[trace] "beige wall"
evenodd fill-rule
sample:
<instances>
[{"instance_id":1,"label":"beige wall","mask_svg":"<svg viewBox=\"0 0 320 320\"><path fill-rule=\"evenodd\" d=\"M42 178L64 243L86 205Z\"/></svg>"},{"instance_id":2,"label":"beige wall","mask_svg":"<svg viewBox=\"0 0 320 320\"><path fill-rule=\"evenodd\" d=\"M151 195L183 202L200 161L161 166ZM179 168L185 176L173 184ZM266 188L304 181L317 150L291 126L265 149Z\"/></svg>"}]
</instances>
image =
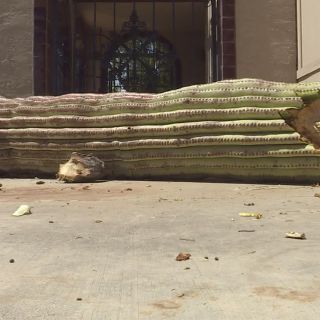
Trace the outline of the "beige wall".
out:
<instances>
[{"instance_id":1,"label":"beige wall","mask_svg":"<svg viewBox=\"0 0 320 320\"><path fill-rule=\"evenodd\" d=\"M318 71L312 74L308 74L307 76L303 77L302 76L299 80L298 78L298 82L320 82L320 72L318 69Z\"/></svg>"},{"instance_id":2,"label":"beige wall","mask_svg":"<svg viewBox=\"0 0 320 320\"><path fill-rule=\"evenodd\" d=\"M0 37L1 41L0 50L0 95L10 97L31 95L33 92L33 9L33 0L17 0L3 1L0 1Z\"/></svg>"},{"instance_id":3,"label":"beige wall","mask_svg":"<svg viewBox=\"0 0 320 320\"><path fill-rule=\"evenodd\" d=\"M296 82L296 0L236 0L236 39L237 61L237 78L250 77L276 81Z\"/></svg>"},{"instance_id":4,"label":"beige wall","mask_svg":"<svg viewBox=\"0 0 320 320\"><path fill-rule=\"evenodd\" d=\"M297 0L297 17L298 23L297 27L298 43L298 65L297 76L299 81L320 81L320 39L319 35L320 31L320 19L319 21L320 4L320 0Z\"/></svg>"}]
</instances>

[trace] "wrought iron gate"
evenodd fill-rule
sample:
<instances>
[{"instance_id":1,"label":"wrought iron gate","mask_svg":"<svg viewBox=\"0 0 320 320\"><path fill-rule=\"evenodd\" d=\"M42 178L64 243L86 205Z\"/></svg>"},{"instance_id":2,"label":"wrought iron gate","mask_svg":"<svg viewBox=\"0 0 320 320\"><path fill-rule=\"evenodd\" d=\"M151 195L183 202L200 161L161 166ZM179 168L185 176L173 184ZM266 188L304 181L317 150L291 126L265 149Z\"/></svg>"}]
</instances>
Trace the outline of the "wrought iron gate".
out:
<instances>
[{"instance_id":1,"label":"wrought iron gate","mask_svg":"<svg viewBox=\"0 0 320 320\"><path fill-rule=\"evenodd\" d=\"M140 21L134 6L129 20L123 24L120 34L115 34L106 53L105 59L102 64L102 71L101 87L104 92L105 87L108 92L124 91L145 92L162 92L176 87L177 73L178 71L176 54L174 48L170 42L162 37L155 31L148 31L146 24Z\"/></svg>"},{"instance_id":2,"label":"wrought iron gate","mask_svg":"<svg viewBox=\"0 0 320 320\"><path fill-rule=\"evenodd\" d=\"M148 24L141 20L136 5L140 0L50 0L46 15L47 24L46 31L46 38L47 44L45 51L46 58L45 67L46 94L56 95L71 92L114 92L118 91L155 92L161 92L176 88L181 86L181 64L176 49L177 33L177 4L183 1L177 0L144 0L143 3L149 3L152 9L152 22ZM194 24L195 18L195 5L202 3L204 10L212 10L212 32L216 33L218 26L216 4L218 0L183 0L190 8L190 17L186 17ZM170 8L171 12L169 16L161 18L166 20L171 32L170 41L161 35L156 28L157 2L166 3ZM112 7L113 30L106 34L99 27L98 21L100 12L96 9L99 2L107 3ZM77 19L77 7L84 3L89 7L92 13L92 26L89 31L84 29ZM126 22L122 23L120 30L117 20L117 8L121 2L131 7L131 12ZM212 64L220 64L216 55L219 51L216 37L213 37ZM192 44L197 35L192 30L191 34L185 35L190 38L190 54L194 55ZM214 73L212 79L216 81L220 76L217 72L218 68L212 68ZM192 63L188 68L194 72Z\"/></svg>"}]
</instances>

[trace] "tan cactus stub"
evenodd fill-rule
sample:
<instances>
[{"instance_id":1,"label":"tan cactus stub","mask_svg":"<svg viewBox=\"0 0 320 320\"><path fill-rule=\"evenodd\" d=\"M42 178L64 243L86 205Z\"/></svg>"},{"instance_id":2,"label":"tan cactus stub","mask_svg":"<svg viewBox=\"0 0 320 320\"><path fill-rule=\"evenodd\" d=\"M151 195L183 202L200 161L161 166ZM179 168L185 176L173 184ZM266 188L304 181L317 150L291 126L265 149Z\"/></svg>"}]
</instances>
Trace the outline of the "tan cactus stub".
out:
<instances>
[{"instance_id":1,"label":"tan cactus stub","mask_svg":"<svg viewBox=\"0 0 320 320\"><path fill-rule=\"evenodd\" d=\"M316 148L320 148L320 128L319 124L320 120L320 99L315 99L317 100L311 101L306 100L304 109L290 109L284 110L280 112L281 116L285 119L286 123L289 125L301 134L301 138L315 146Z\"/></svg>"},{"instance_id":2,"label":"tan cactus stub","mask_svg":"<svg viewBox=\"0 0 320 320\"><path fill-rule=\"evenodd\" d=\"M57 176L58 180L69 182L79 182L94 181L103 177L104 173L104 162L97 158L91 155L82 155L73 151L69 160L64 164L60 164L59 169Z\"/></svg>"},{"instance_id":3,"label":"tan cactus stub","mask_svg":"<svg viewBox=\"0 0 320 320\"><path fill-rule=\"evenodd\" d=\"M193 86L159 94L114 93L110 94L72 94L55 97L35 97L12 99L0 98L0 170L3 175L20 176L48 175L53 176L58 172L59 164L67 162L73 152L95 155L104 162L103 176L107 178L131 178L135 179L148 178L160 179L164 178L221 180L230 179L264 181L320 182L320 106L319 97L320 83L286 84L253 79L221 81L217 83ZM70 162L67 172L71 172L75 167Z\"/></svg>"}]
</instances>

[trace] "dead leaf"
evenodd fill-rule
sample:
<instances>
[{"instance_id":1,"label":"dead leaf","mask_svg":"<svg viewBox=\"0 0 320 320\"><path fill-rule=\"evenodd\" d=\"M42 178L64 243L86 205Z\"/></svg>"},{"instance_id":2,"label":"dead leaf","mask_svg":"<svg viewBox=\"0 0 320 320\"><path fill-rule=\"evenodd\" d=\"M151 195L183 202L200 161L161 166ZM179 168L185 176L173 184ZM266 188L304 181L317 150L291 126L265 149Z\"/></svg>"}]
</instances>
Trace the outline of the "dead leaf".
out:
<instances>
[{"instance_id":1,"label":"dead leaf","mask_svg":"<svg viewBox=\"0 0 320 320\"><path fill-rule=\"evenodd\" d=\"M179 253L177 257L176 256L176 261L185 261L190 259L191 255L192 254L186 253L181 253L183 252Z\"/></svg>"},{"instance_id":2,"label":"dead leaf","mask_svg":"<svg viewBox=\"0 0 320 320\"><path fill-rule=\"evenodd\" d=\"M253 217L257 219L261 219L263 216L262 214L258 213L239 213L239 216L244 217Z\"/></svg>"},{"instance_id":3,"label":"dead leaf","mask_svg":"<svg viewBox=\"0 0 320 320\"><path fill-rule=\"evenodd\" d=\"M293 232L289 232L285 234L286 238L298 239L305 240L306 238L305 234L303 233Z\"/></svg>"},{"instance_id":4,"label":"dead leaf","mask_svg":"<svg viewBox=\"0 0 320 320\"><path fill-rule=\"evenodd\" d=\"M178 240L185 241L195 242L195 239L181 238Z\"/></svg>"},{"instance_id":5,"label":"dead leaf","mask_svg":"<svg viewBox=\"0 0 320 320\"><path fill-rule=\"evenodd\" d=\"M11 215L15 216L19 216L28 215L32 214L31 209L31 207L27 205L22 205Z\"/></svg>"}]
</instances>

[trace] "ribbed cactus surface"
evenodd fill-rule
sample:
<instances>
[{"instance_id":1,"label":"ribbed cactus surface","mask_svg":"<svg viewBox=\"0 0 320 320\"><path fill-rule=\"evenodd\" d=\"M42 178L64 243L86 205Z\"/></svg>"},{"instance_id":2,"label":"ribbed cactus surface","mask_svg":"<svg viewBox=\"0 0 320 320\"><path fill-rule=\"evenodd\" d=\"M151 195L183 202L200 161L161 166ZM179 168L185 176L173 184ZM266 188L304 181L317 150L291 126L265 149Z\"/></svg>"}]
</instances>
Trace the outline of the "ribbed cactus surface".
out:
<instances>
[{"instance_id":1,"label":"ribbed cactus surface","mask_svg":"<svg viewBox=\"0 0 320 320\"><path fill-rule=\"evenodd\" d=\"M55 97L36 97L13 99L0 98L0 170L3 174L20 175L37 175L46 174L53 175L57 172L59 165L67 160L72 152L91 153L105 162L105 178L163 178L172 177L180 179L205 178L216 180L235 178L244 180L309 182L320 180L320 151L302 137L284 118L288 111L308 108L302 100L318 98L320 83L287 84L251 79L241 79L188 87L156 95L149 94L119 93L102 95L94 94L72 94Z\"/></svg>"}]
</instances>

